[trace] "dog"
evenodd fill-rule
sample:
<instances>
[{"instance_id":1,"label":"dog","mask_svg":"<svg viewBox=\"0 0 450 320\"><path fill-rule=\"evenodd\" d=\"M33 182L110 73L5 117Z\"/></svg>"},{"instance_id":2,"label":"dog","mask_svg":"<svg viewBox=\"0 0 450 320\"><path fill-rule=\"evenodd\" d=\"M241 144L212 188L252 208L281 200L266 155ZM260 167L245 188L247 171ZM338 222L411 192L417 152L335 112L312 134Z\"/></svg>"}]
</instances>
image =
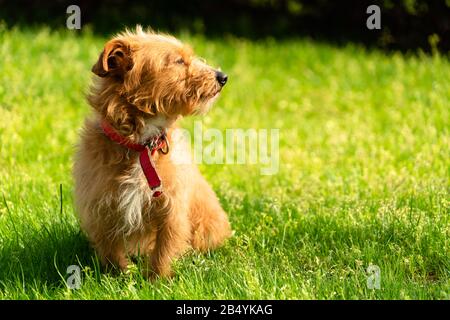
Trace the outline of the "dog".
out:
<instances>
[{"instance_id":1,"label":"dog","mask_svg":"<svg viewBox=\"0 0 450 320\"><path fill-rule=\"evenodd\" d=\"M142 29L139 25L134 31L126 30L107 42L92 70L95 75L87 99L94 113L86 119L77 148L73 169L75 203L81 227L86 234L102 264L126 270L135 256L144 257L144 266L142 272L150 278L172 276L172 262L190 249L205 251L218 247L231 235L230 223L214 192L192 161L184 161L191 158L190 151L179 133L177 121L184 116L206 113L227 82L227 75L209 66L201 59L195 56L191 48L172 36Z\"/></svg>"}]
</instances>

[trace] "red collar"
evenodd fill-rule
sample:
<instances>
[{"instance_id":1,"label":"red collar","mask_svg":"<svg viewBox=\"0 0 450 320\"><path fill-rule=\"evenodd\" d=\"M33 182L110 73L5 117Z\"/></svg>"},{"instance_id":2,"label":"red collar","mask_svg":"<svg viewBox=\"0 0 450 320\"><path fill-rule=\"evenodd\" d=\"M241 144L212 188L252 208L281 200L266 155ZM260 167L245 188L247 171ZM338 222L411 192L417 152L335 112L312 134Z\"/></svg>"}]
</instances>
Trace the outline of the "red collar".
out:
<instances>
[{"instance_id":1,"label":"red collar","mask_svg":"<svg viewBox=\"0 0 450 320\"><path fill-rule=\"evenodd\" d=\"M106 120L101 122L101 127L105 135L111 140L122 146L140 153L139 157L141 166L150 188L153 193L153 197L159 197L162 192L162 183L156 171L154 163L151 157L156 151L160 151L161 153L166 154L169 152L169 145L167 139L166 131L162 131L160 134L153 137L143 144L137 144L124 137L113 128Z\"/></svg>"}]
</instances>

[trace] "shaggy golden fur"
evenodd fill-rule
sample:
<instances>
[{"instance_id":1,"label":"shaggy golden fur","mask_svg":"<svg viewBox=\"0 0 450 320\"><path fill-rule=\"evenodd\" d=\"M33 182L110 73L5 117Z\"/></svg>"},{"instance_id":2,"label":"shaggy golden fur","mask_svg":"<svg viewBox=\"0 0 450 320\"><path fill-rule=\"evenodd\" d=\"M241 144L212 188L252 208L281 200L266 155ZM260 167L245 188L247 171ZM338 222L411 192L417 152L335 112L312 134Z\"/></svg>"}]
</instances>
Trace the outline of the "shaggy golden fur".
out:
<instances>
[{"instance_id":1,"label":"shaggy golden fur","mask_svg":"<svg viewBox=\"0 0 450 320\"><path fill-rule=\"evenodd\" d=\"M190 158L190 153L175 129L177 120L182 116L206 112L219 93L224 83L219 83L218 72L193 55L192 50L173 37L142 30L139 26L134 32L126 31L107 42L97 62L92 69L96 76L88 100L94 111L94 115L86 120L74 163L75 200L82 227L103 263L116 265L123 270L127 268L130 256L139 254L148 257L145 272L150 276L165 276L171 274L171 261L191 247L200 250L206 250L219 246L231 233L229 222L214 192L194 164L178 164L177 159ZM136 143L143 143L156 134L163 128L167 128L170 151L167 155L158 152L152 157L163 185L163 194L157 198L153 198L138 159L138 153L117 144L104 135L100 126L102 120L107 121L123 136Z\"/></svg>"}]
</instances>

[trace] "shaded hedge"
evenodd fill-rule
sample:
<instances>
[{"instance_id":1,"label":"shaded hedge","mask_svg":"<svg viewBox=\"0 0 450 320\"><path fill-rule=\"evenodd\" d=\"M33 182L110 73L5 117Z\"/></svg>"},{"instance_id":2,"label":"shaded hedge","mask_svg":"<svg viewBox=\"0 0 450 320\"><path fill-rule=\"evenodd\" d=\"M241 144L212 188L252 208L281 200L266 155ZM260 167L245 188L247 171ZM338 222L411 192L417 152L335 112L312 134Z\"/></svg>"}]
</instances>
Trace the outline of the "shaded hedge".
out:
<instances>
[{"instance_id":1,"label":"shaded hedge","mask_svg":"<svg viewBox=\"0 0 450 320\"><path fill-rule=\"evenodd\" d=\"M162 30L173 31L184 29L212 36L220 36L227 34L256 38L271 36L275 37L308 36L312 38L340 43L354 41L385 48L402 50L420 48L428 52L433 45L444 52L450 50L450 0L405 0L401 1L389 0L368 1L348 0L341 1L313 0L181 0L164 1L122 0L89 1L85 0L56 0L52 1L32 0L18 0L14 1L0 0L0 18L10 26L18 24L25 25L45 24L57 28L64 27L67 16L66 9L69 4L78 4L82 12L82 24L90 24L94 31L100 33L110 33L138 23ZM366 8L371 4L380 5L382 14L382 30L367 30L366 25Z\"/></svg>"}]
</instances>

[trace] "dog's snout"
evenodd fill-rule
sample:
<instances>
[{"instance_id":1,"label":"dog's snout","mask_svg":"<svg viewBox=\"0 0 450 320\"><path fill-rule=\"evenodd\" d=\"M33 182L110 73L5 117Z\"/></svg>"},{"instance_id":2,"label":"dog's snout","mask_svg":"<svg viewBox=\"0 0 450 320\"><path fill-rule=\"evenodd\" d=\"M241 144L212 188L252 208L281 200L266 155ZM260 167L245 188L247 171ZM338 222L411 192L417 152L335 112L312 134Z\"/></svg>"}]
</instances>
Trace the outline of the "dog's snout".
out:
<instances>
[{"instance_id":1,"label":"dog's snout","mask_svg":"<svg viewBox=\"0 0 450 320\"><path fill-rule=\"evenodd\" d=\"M228 76L224 73L220 71L216 71L216 79L222 87L223 86L226 84L226 83L228 79Z\"/></svg>"}]
</instances>

